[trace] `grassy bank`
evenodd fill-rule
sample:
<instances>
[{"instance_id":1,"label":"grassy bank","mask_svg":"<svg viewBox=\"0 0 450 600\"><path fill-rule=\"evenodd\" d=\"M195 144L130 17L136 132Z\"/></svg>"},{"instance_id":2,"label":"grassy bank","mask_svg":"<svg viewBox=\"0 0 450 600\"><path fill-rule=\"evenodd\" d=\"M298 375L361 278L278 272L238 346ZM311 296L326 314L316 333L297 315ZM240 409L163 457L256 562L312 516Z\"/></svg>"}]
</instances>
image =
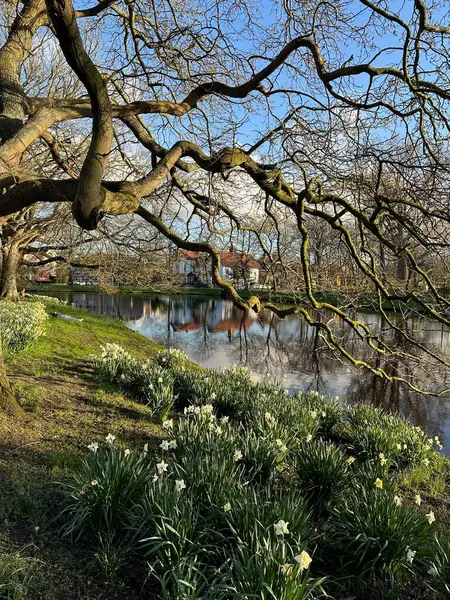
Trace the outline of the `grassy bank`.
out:
<instances>
[{"instance_id":1,"label":"grassy bank","mask_svg":"<svg viewBox=\"0 0 450 600\"><path fill-rule=\"evenodd\" d=\"M448 461L434 451L437 444L404 422L371 408L341 408L336 400L312 394L289 398L277 383L254 383L241 368L222 373L194 368L176 353L157 356L158 347L114 320L59 305L50 305L46 309L84 320L75 322L49 317L46 334L32 348L7 360L9 373L28 415L21 421L3 418L0 424L0 595L13 600L101 600L105 599L226 600L237 598L303 600L322 597L321 586L336 600L438 600L445 597L443 580L450 581ZM170 393L175 408L163 427L155 422L155 390L158 396ZM436 544L435 535L445 542L443 553ZM56 482L73 485L68 494ZM155 356L158 367L145 362ZM439 568L440 578L427 572ZM70 511L60 516L69 501Z\"/></svg>"},{"instance_id":2,"label":"grassy bank","mask_svg":"<svg viewBox=\"0 0 450 600\"><path fill-rule=\"evenodd\" d=\"M116 342L143 359L153 357L159 346L128 329L119 321L59 305L48 308L49 312L58 312L84 320L80 323L49 317L46 334L27 352L7 358L7 368L12 382L27 413L26 418L19 421L0 417L0 597L22 599L20 586L7 594L2 587L7 573L23 568L26 576L18 572L16 578L20 583L29 578L27 599L62 600L113 598L134 598L134 593L104 579L92 562L92 556L82 549L73 547L67 540L62 542L59 533L60 524L55 519L61 508L61 497L54 482L66 480L72 468L92 440L112 433L132 445L160 434L160 428L153 423L146 408L106 389L93 380L88 357L107 342Z\"/></svg>"}]
</instances>

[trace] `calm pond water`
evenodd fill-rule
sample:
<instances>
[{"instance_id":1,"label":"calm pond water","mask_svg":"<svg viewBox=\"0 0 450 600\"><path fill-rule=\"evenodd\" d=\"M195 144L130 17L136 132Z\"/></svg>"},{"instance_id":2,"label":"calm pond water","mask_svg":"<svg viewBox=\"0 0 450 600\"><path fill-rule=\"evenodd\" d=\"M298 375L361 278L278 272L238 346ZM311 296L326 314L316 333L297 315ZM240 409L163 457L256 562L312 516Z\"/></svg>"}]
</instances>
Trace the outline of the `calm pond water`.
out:
<instances>
[{"instance_id":1,"label":"calm pond water","mask_svg":"<svg viewBox=\"0 0 450 600\"><path fill-rule=\"evenodd\" d=\"M422 396L401 385L383 380L364 369L352 367L342 363L325 350L323 342L301 317L293 316L280 320L267 310L258 315L249 316L240 311L228 300L217 298L198 298L190 296L171 296L158 294L139 297L128 295L110 295L79 291L57 294L74 306L121 319L127 326L166 347L180 348L194 361L202 366L224 368L235 364L247 366L256 377L283 379L291 390L315 390L325 394L337 395L351 402L367 401L407 416L429 434L439 435L444 444L446 454L450 456L450 397L435 398ZM437 323L418 316L400 323L416 339L450 357L450 332ZM358 317L378 331L386 327L380 314L365 314ZM439 374L434 370L433 374L420 373L423 386L446 383L438 380ZM367 356L367 351L357 339L348 339L354 351ZM394 334L389 334L395 343Z\"/></svg>"}]
</instances>

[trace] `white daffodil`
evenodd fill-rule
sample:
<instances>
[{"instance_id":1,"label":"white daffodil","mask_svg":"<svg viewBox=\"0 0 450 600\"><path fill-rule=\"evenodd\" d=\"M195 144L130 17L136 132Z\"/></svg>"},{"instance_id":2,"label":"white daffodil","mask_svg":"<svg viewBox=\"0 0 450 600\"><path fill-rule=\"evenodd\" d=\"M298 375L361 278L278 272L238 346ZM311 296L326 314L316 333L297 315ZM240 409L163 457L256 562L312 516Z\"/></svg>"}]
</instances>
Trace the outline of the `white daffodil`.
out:
<instances>
[{"instance_id":1,"label":"white daffodil","mask_svg":"<svg viewBox=\"0 0 450 600\"><path fill-rule=\"evenodd\" d=\"M387 460L384 454L380 452L379 455L379 459L382 466L386 465L387 461Z\"/></svg>"},{"instance_id":2,"label":"white daffodil","mask_svg":"<svg viewBox=\"0 0 450 600\"><path fill-rule=\"evenodd\" d=\"M401 506L402 504L402 499L397 495L395 495L394 498L394 502L397 506Z\"/></svg>"},{"instance_id":3,"label":"white daffodil","mask_svg":"<svg viewBox=\"0 0 450 600\"><path fill-rule=\"evenodd\" d=\"M97 442L93 442L87 446L88 449L94 453L96 453L99 447L99 444Z\"/></svg>"},{"instance_id":4,"label":"white daffodil","mask_svg":"<svg viewBox=\"0 0 450 600\"><path fill-rule=\"evenodd\" d=\"M171 440L169 443L169 449L171 450L175 450L177 448L177 444L176 440Z\"/></svg>"},{"instance_id":5,"label":"white daffodil","mask_svg":"<svg viewBox=\"0 0 450 600\"><path fill-rule=\"evenodd\" d=\"M227 512L231 511L231 507L232 508L230 503L228 501L223 507L223 509L226 513Z\"/></svg>"},{"instance_id":6,"label":"white daffodil","mask_svg":"<svg viewBox=\"0 0 450 600\"><path fill-rule=\"evenodd\" d=\"M235 462L239 461L243 456L241 451L237 449L234 452L233 458Z\"/></svg>"},{"instance_id":7,"label":"white daffodil","mask_svg":"<svg viewBox=\"0 0 450 600\"><path fill-rule=\"evenodd\" d=\"M351 456L347 459L347 463L350 465L352 465L356 460L357 459L353 456Z\"/></svg>"},{"instance_id":8,"label":"white daffodil","mask_svg":"<svg viewBox=\"0 0 450 600\"><path fill-rule=\"evenodd\" d=\"M420 506L422 501L420 494L416 494L414 500L417 505Z\"/></svg>"},{"instance_id":9,"label":"white daffodil","mask_svg":"<svg viewBox=\"0 0 450 600\"><path fill-rule=\"evenodd\" d=\"M300 565L300 569L301 573L304 570L308 569L312 561L312 559L308 553L309 552L303 551L299 554L299 555L294 557L294 560Z\"/></svg>"},{"instance_id":10,"label":"white daffodil","mask_svg":"<svg viewBox=\"0 0 450 600\"><path fill-rule=\"evenodd\" d=\"M168 429L172 429L173 427L173 419L167 419L167 420L163 422L163 428Z\"/></svg>"},{"instance_id":11,"label":"white daffodil","mask_svg":"<svg viewBox=\"0 0 450 600\"><path fill-rule=\"evenodd\" d=\"M110 433L106 436L106 442L112 445L116 439L116 436L115 436Z\"/></svg>"},{"instance_id":12,"label":"white daffodil","mask_svg":"<svg viewBox=\"0 0 450 600\"><path fill-rule=\"evenodd\" d=\"M306 441L309 442L313 439L313 438L312 434L308 434L306 437Z\"/></svg>"},{"instance_id":13,"label":"white daffodil","mask_svg":"<svg viewBox=\"0 0 450 600\"><path fill-rule=\"evenodd\" d=\"M275 534L278 536L282 536L289 533L288 527L288 523L283 520L279 520L278 522L274 524Z\"/></svg>"},{"instance_id":14,"label":"white daffodil","mask_svg":"<svg viewBox=\"0 0 450 600\"><path fill-rule=\"evenodd\" d=\"M152 482L155 483L158 481L158 475L156 474L155 473L152 479Z\"/></svg>"},{"instance_id":15,"label":"white daffodil","mask_svg":"<svg viewBox=\"0 0 450 600\"><path fill-rule=\"evenodd\" d=\"M430 524L431 524L436 521L436 519L433 511L431 511L425 515L429 523Z\"/></svg>"},{"instance_id":16,"label":"white daffodil","mask_svg":"<svg viewBox=\"0 0 450 600\"><path fill-rule=\"evenodd\" d=\"M95 479L91 481L91 485L94 486L94 487L99 485L99 484L98 480Z\"/></svg>"},{"instance_id":17,"label":"white daffodil","mask_svg":"<svg viewBox=\"0 0 450 600\"><path fill-rule=\"evenodd\" d=\"M131 451L128 447L127 449L125 449L124 454L127 458L131 453Z\"/></svg>"},{"instance_id":18,"label":"white daffodil","mask_svg":"<svg viewBox=\"0 0 450 600\"><path fill-rule=\"evenodd\" d=\"M287 452L287 447L281 439L277 439L275 442L277 447L281 453L283 453Z\"/></svg>"},{"instance_id":19,"label":"white daffodil","mask_svg":"<svg viewBox=\"0 0 450 600\"><path fill-rule=\"evenodd\" d=\"M169 442L167 440L163 440L160 445L159 447L164 451L168 451L169 449Z\"/></svg>"},{"instance_id":20,"label":"white daffodil","mask_svg":"<svg viewBox=\"0 0 450 600\"><path fill-rule=\"evenodd\" d=\"M175 489L177 493L179 493L184 489L186 488L186 485L183 479L179 480L176 480L175 483Z\"/></svg>"},{"instance_id":21,"label":"white daffodil","mask_svg":"<svg viewBox=\"0 0 450 600\"><path fill-rule=\"evenodd\" d=\"M162 461L156 464L157 470L160 476L161 475L168 470L168 463L166 463L163 459Z\"/></svg>"},{"instance_id":22,"label":"white daffodil","mask_svg":"<svg viewBox=\"0 0 450 600\"><path fill-rule=\"evenodd\" d=\"M266 421L269 422L274 422L275 420L275 419L270 412L265 412L265 414L264 416Z\"/></svg>"},{"instance_id":23,"label":"white daffodil","mask_svg":"<svg viewBox=\"0 0 450 600\"><path fill-rule=\"evenodd\" d=\"M411 550L408 546L406 549L406 559L411 565L413 561L416 554L416 551Z\"/></svg>"},{"instance_id":24,"label":"white daffodil","mask_svg":"<svg viewBox=\"0 0 450 600\"><path fill-rule=\"evenodd\" d=\"M147 443L145 444L144 445L143 450L146 454L148 451L148 443Z\"/></svg>"}]
</instances>

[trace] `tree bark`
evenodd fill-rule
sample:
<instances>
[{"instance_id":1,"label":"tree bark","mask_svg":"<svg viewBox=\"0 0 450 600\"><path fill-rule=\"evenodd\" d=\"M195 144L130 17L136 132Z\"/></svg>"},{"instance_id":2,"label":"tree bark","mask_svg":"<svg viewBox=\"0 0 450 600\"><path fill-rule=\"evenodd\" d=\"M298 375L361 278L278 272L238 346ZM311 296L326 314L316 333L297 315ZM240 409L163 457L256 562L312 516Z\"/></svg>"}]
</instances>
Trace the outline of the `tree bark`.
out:
<instances>
[{"instance_id":1,"label":"tree bark","mask_svg":"<svg viewBox=\"0 0 450 600\"><path fill-rule=\"evenodd\" d=\"M17 300L19 297L17 286L17 273L22 260L22 253L17 243L12 243L3 247L2 248L2 266L0 297L11 300Z\"/></svg>"}]
</instances>

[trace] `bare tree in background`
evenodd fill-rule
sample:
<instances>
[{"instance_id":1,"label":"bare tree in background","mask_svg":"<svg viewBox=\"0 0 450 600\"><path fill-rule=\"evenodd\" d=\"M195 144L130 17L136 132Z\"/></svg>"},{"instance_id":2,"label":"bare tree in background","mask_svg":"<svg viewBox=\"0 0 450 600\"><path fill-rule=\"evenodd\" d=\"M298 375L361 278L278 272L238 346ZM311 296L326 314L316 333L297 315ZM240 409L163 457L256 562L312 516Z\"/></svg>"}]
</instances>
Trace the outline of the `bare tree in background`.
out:
<instances>
[{"instance_id":1,"label":"bare tree in background","mask_svg":"<svg viewBox=\"0 0 450 600\"><path fill-rule=\"evenodd\" d=\"M256 2L237 0L102 1L73 7L71 0L1 0L3 41L0 50L0 220L39 203L68 203L80 228L94 230L113 215L132 214L144 220L179 248L207 253L212 259L214 279L243 310L269 308L281 315L295 311L317 330L330 349L354 364L370 369L373 373L418 388L410 365L449 367L443 358L417 343L408 352L362 324L348 307L337 307L321 299L315 288L311 233L314 229L335 240L361 287L371 291L390 328L397 330L396 322L384 309L389 302L409 303L448 327L450 303L432 277L433 260L444 262L448 256L449 192L449 2L407 0L397 15L382 0L328 3L315 0L272 2L260 11ZM266 260L280 260L286 221L296 226L299 261L306 302L284 310L255 296L246 300L220 276L219 239L243 230L256 239ZM353 356L333 326L339 320L368 345L376 359L372 362ZM51 54L61 76L32 79L44 51ZM78 173L71 173L70 139L86 140ZM33 157L44 139L53 171L36 169ZM276 247L269 248L263 226L266 220L277 233ZM320 319L322 311L331 311L335 319Z\"/></svg>"}]
</instances>

